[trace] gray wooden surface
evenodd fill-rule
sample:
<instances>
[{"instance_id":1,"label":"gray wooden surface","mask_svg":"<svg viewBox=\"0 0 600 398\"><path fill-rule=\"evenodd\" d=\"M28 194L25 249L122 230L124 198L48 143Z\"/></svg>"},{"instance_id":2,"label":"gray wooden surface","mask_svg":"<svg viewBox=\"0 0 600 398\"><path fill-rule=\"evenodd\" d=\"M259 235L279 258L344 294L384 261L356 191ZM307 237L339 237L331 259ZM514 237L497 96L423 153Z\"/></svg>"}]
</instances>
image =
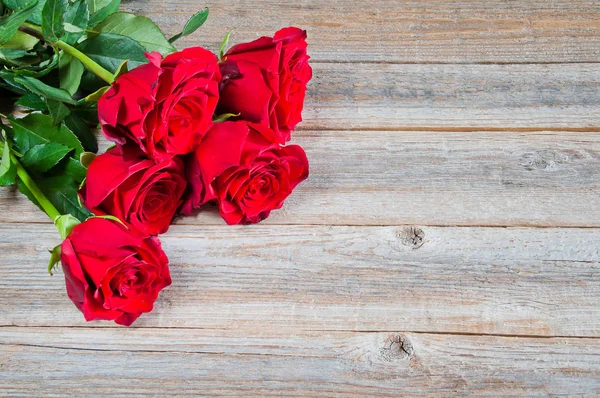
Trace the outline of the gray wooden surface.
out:
<instances>
[{"instance_id":1,"label":"gray wooden surface","mask_svg":"<svg viewBox=\"0 0 600 398\"><path fill-rule=\"evenodd\" d=\"M0 395L47 396L149 395L422 396L600 396L600 1L594 0L445 0L348 2L343 0L265 1L132 0L124 3L123 8L150 16L169 34L176 33L192 11L208 5L212 13L204 29L182 40L180 47L200 44L215 50L226 32L233 27L232 42L246 41L291 24L307 28L315 76L311 82L302 126L293 139L308 151L312 174L280 210L260 226L226 227L213 211L180 220L162 239L171 263L173 285L162 294L153 313L143 316L130 330L103 322L87 323L67 298L61 273L51 278L44 272L49 249L60 241L51 224L15 191L0 189Z\"/></svg>"}]
</instances>

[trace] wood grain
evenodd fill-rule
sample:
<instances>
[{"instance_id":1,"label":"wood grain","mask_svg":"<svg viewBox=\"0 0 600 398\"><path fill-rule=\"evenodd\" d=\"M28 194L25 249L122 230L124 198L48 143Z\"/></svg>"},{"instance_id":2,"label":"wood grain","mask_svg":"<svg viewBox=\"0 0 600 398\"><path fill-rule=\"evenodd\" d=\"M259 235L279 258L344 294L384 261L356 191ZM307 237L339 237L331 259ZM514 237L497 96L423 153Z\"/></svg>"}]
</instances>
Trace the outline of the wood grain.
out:
<instances>
[{"instance_id":1,"label":"wood grain","mask_svg":"<svg viewBox=\"0 0 600 398\"><path fill-rule=\"evenodd\" d=\"M180 48L201 45L216 51L226 32L235 28L231 43L250 41L262 35L272 35L276 30L289 25L296 25L308 31L311 55L317 61L362 62L368 61L406 63L512 63L598 62L600 58L600 5L597 1L581 0L517 0L508 2L501 0L437 0L399 1L395 0L373 1L359 5L345 0L258 1L218 0L208 1L185 0L177 2L135 0L124 2L124 9L149 16L170 35L178 33L191 13L207 5L211 16L199 32L178 42Z\"/></svg>"},{"instance_id":2,"label":"wood grain","mask_svg":"<svg viewBox=\"0 0 600 398\"><path fill-rule=\"evenodd\" d=\"M6 395L49 396L80 395L90 396L155 395L199 396L214 395L306 396L483 396L596 395L600 393L600 339L565 339L513 338L489 336L461 336L403 333L269 332L254 335L230 330L131 329L127 330L103 329L33 328L0 328L0 387Z\"/></svg>"},{"instance_id":3,"label":"wood grain","mask_svg":"<svg viewBox=\"0 0 600 398\"><path fill-rule=\"evenodd\" d=\"M596 132L582 133L554 132L428 132L333 131L303 131L295 133L294 140L306 149L311 165L311 175L290 197L282 210L275 211L264 224L395 225L401 224L513 226L600 226L600 135ZM0 192L0 206L11 211L0 212L0 222L49 222L45 216L16 191L3 188ZM179 219L180 224L224 224L213 208L196 216Z\"/></svg>"},{"instance_id":4,"label":"wood grain","mask_svg":"<svg viewBox=\"0 0 600 398\"><path fill-rule=\"evenodd\" d=\"M600 124L600 64L534 65L401 65L378 64L315 64L314 76L309 88L301 129L318 129L449 130L465 130L490 128L532 130L554 129L575 130L598 128Z\"/></svg>"},{"instance_id":5,"label":"wood grain","mask_svg":"<svg viewBox=\"0 0 600 398\"><path fill-rule=\"evenodd\" d=\"M600 281L595 276L600 268L599 229L583 229L359 227L303 226L208 227L174 226L161 240L170 260L173 285L162 293L154 311L138 320L136 326L267 330L413 331L553 336L600 336ZM83 318L66 296L62 276L49 277L45 271L49 249L59 242L58 235L50 225L24 226L5 224L0 229L2 252L0 260L0 325L37 326L85 326ZM104 321L86 325L107 326Z\"/></svg>"},{"instance_id":6,"label":"wood grain","mask_svg":"<svg viewBox=\"0 0 600 398\"><path fill-rule=\"evenodd\" d=\"M61 273L51 278L45 273L49 249L61 241L42 213L15 191L0 188L0 396L41 396L256 395L265 396L600 396L600 53L600 2L593 0L429 0L349 2L344 0L259 1L129 0L121 8L151 17L170 35L178 32L192 12L208 5L211 14L204 28L179 42L179 48L198 44L216 50L226 32L235 27L231 43L248 41L291 24L307 28L314 71L302 122L293 139L308 151L312 175L271 218L259 226L227 227L213 210L179 221L161 240L169 257L174 284L162 293L154 310L128 330L106 322L86 323L67 297Z\"/></svg>"}]
</instances>

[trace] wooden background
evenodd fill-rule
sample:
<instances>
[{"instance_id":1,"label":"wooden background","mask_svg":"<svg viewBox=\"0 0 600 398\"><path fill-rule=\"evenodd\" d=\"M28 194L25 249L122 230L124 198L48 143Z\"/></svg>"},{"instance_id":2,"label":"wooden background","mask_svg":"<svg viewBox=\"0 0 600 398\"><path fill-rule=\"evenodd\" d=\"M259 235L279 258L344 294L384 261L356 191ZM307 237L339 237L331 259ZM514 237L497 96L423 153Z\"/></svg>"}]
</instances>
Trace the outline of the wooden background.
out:
<instances>
[{"instance_id":1,"label":"wooden background","mask_svg":"<svg viewBox=\"0 0 600 398\"><path fill-rule=\"evenodd\" d=\"M216 50L225 32L234 27L232 42L248 41L291 24L308 30L314 72L301 127L293 139L307 150L313 174L290 198L285 207L259 226L227 227L213 212L180 220L162 239L171 263L173 285L162 294L155 310L127 329L104 322L87 323L67 298L61 273L50 278L45 271L49 248L60 242L57 234L41 213L14 191L0 189L0 395L159 395L422 396L600 396L600 0L574 0L264 1L133 0L123 3L123 9L151 16L169 35L177 32L191 13L207 5L212 13L203 29L180 42L180 46L203 45Z\"/></svg>"}]
</instances>

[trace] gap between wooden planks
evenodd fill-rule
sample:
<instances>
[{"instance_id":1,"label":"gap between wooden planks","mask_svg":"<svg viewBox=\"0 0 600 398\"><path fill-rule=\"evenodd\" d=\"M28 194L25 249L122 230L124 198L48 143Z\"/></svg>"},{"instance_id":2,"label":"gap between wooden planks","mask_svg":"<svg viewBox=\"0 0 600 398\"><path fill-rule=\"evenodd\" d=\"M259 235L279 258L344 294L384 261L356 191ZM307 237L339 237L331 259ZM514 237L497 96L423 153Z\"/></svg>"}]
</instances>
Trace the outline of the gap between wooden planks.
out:
<instances>
[{"instance_id":1,"label":"gap between wooden planks","mask_svg":"<svg viewBox=\"0 0 600 398\"><path fill-rule=\"evenodd\" d=\"M207 6L210 10L208 21L198 32L179 41L179 48L201 45L216 50L227 32L234 28L230 43L250 41L262 35L271 35L277 30L292 24L307 30L311 56L315 61L415 63L542 63L598 62L600 58L600 3L587 0L520 0L507 2L502 0L430 0L408 1L386 0L359 4L345 0L313 1L281 1L259 0L250 2L234 0L185 0L176 2L133 0L123 4L124 9L149 16L170 35L179 32L191 11Z\"/></svg>"},{"instance_id":2,"label":"gap between wooden planks","mask_svg":"<svg viewBox=\"0 0 600 398\"><path fill-rule=\"evenodd\" d=\"M550 391L554 394L597 394L600 390L600 380L596 377L600 370L600 341L596 339L565 339L513 338L482 336L460 336L406 333L309 332L298 331L286 332L269 329L253 334L235 330L122 329L24 328L0 328L0 364L2 371L0 386L5 394L111 394L175 394L179 395L242 394L313 396L339 396L458 395L467 394L492 396L537 394L541 391Z\"/></svg>"},{"instance_id":3,"label":"gap between wooden planks","mask_svg":"<svg viewBox=\"0 0 600 398\"><path fill-rule=\"evenodd\" d=\"M311 175L288 199L283 209L275 211L263 224L382 225L427 225L571 227L600 227L600 134L596 132L422 132L350 131L299 131L294 134L294 140L306 149L311 166ZM0 215L0 222L49 222L45 216L17 191L3 188L0 192L0 206L12 209ZM224 225L214 208L198 215L177 220L178 224Z\"/></svg>"},{"instance_id":4,"label":"gap between wooden planks","mask_svg":"<svg viewBox=\"0 0 600 398\"><path fill-rule=\"evenodd\" d=\"M264 226L245 227L175 226L161 239L170 259L173 285L162 293L153 312L142 317L135 323L139 327L206 328L239 330L402 331L540 336L600 337L600 283L595 276L600 268L599 229L574 229L394 227ZM62 275L50 277L45 273L47 250L60 241L51 225L22 226L5 223L0 230L1 251L0 260L0 325L37 326L103 326L107 323L86 324L66 296Z\"/></svg>"}]
</instances>

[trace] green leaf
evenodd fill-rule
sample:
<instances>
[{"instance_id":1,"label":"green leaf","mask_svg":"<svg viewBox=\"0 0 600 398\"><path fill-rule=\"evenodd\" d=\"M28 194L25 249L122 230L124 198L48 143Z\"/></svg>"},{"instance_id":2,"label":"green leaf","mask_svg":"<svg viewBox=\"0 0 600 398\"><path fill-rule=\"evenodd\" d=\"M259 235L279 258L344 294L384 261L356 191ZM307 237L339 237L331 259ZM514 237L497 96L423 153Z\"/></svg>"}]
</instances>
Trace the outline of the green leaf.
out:
<instances>
[{"instance_id":1,"label":"green leaf","mask_svg":"<svg viewBox=\"0 0 600 398\"><path fill-rule=\"evenodd\" d=\"M93 93L85 97L84 100L87 102L98 102L103 95L112 87L110 86L106 86L101 88Z\"/></svg>"},{"instance_id":2,"label":"green leaf","mask_svg":"<svg viewBox=\"0 0 600 398\"><path fill-rule=\"evenodd\" d=\"M6 133L2 130L2 135L4 139L4 142L0 142L2 153L2 157L0 163L0 186L7 186L14 185L16 181L16 165L12 162L10 154L11 154L11 149L10 142L11 141L7 140Z\"/></svg>"},{"instance_id":3,"label":"green leaf","mask_svg":"<svg viewBox=\"0 0 600 398\"><path fill-rule=\"evenodd\" d=\"M6 65L10 67L21 67L26 65L24 58L29 54L28 51L24 50L12 49L0 48L0 64Z\"/></svg>"},{"instance_id":4,"label":"green leaf","mask_svg":"<svg viewBox=\"0 0 600 398\"><path fill-rule=\"evenodd\" d=\"M10 39L10 40L3 44L2 47L4 49L23 50L28 51L32 50L37 43L39 43L39 39L27 34L20 31L17 31Z\"/></svg>"},{"instance_id":5,"label":"green leaf","mask_svg":"<svg viewBox=\"0 0 600 398\"><path fill-rule=\"evenodd\" d=\"M217 117L213 119L213 122L216 123L222 122L226 121L231 118L240 116L240 114L226 113L224 114L218 115Z\"/></svg>"},{"instance_id":6,"label":"green leaf","mask_svg":"<svg viewBox=\"0 0 600 398\"><path fill-rule=\"evenodd\" d=\"M48 85L35 78L27 76L22 76L14 78L14 80L32 92L36 94L46 98L61 101L73 105L78 104L71 96L68 92L62 89L56 88Z\"/></svg>"},{"instance_id":7,"label":"green leaf","mask_svg":"<svg viewBox=\"0 0 600 398\"><path fill-rule=\"evenodd\" d=\"M80 161L81 165L87 169L88 169L92 161L96 158L96 154L91 152L83 152L80 157Z\"/></svg>"},{"instance_id":8,"label":"green leaf","mask_svg":"<svg viewBox=\"0 0 600 398\"><path fill-rule=\"evenodd\" d=\"M121 63L121 64L117 69L114 74L113 77L115 81L122 75L128 72L128 60L126 60Z\"/></svg>"},{"instance_id":9,"label":"green leaf","mask_svg":"<svg viewBox=\"0 0 600 398\"><path fill-rule=\"evenodd\" d=\"M90 15L89 26L94 26L103 21L107 17L112 14L118 11L120 6L120 0L86 0L91 16Z\"/></svg>"},{"instance_id":10,"label":"green leaf","mask_svg":"<svg viewBox=\"0 0 600 398\"><path fill-rule=\"evenodd\" d=\"M234 30L230 30L225 36L220 46L219 53L219 60L222 60L227 48L230 36L233 31Z\"/></svg>"},{"instance_id":11,"label":"green leaf","mask_svg":"<svg viewBox=\"0 0 600 398\"><path fill-rule=\"evenodd\" d=\"M34 9L32 14L26 20L37 25L41 25L41 17L43 8L45 4L46 0L40 0ZM6 6L13 11L26 6L32 2L32 0L3 0Z\"/></svg>"},{"instance_id":12,"label":"green leaf","mask_svg":"<svg viewBox=\"0 0 600 398\"><path fill-rule=\"evenodd\" d=\"M64 16L65 26L66 31L63 37L63 41L72 45L76 43L83 36L85 29L89 27L90 13L87 3L83 0L78 0L69 6ZM79 28L77 29L71 29L71 27Z\"/></svg>"},{"instance_id":13,"label":"green leaf","mask_svg":"<svg viewBox=\"0 0 600 398\"><path fill-rule=\"evenodd\" d=\"M208 17L209 13L209 8L204 8L206 9L200 11L191 17L187 22L184 27L182 31L169 39L169 43L172 43L184 36L186 36L194 32L203 25L206 21Z\"/></svg>"},{"instance_id":14,"label":"green leaf","mask_svg":"<svg viewBox=\"0 0 600 398\"><path fill-rule=\"evenodd\" d=\"M129 60L129 65L132 69L148 62L145 56L145 50L141 45L131 38L115 34L101 33L94 37L81 42L78 49L84 53L110 72L115 73L125 60Z\"/></svg>"},{"instance_id":15,"label":"green leaf","mask_svg":"<svg viewBox=\"0 0 600 398\"><path fill-rule=\"evenodd\" d=\"M39 78L45 76L58 67L59 59L57 54L54 54L52 57L41 61L39 57L35 56L34 55L32 64L17 68L13 68L10 70L0 70L0 74L3 79L6 74L11 74L15 76L26 76Z\"/></svg>"},{"instance_id":16,"label":"green leaf","mask_svg":"<svg viewBox=\"0 0 600 398\"><path fill-rule=\"evenodd\" d=\"M78 190L81 184L85 180L86 179L87 169L81 165L79 161L71 157L68 157L49 172L47 175L54 177L69 176L76 184Z\"/></svg>"},{"instance_id":17,"label":"green leaf","mask_svg":"<svg viewBox=\"0 0 600 398\"><path fill-rule=\"evenodd\" d=\"M72 111L71 110L71 114L64 120L65 125L74 133L82 144L83 148L87 151L96 153L98 151L98 147L96 139L93 132L85 121L77 114Z\"/></svg>"},{"instance_id":18,"label":"green leaf","mask_svg":"<svg viewBox=\"0 0 600 398\"><path fill-rule=\"evenodd\" d=\"M31 93L27 93L18 100L15 105L37 111L44 111L44 112L48 110L46 103L43 98L35 94Z\"/></svg>"},{"instance_id":19,"label":"green leaf","mask_svg":"<svg viewBox=\"0 0 600 398\"><path fill-rule=\"evenodd\" d=\"M51 254L48 266L48 272L52 277L54 269L56 268L57 264L61 262L61 245L57 245L51 250L49 250L50 254Z\"/></svg>"},{"instance_id":20,"label":"green leaf","mask_svg":"<svg viewBox=\"0 0 600 398\"><path fill-rule=\"evenodd\" d=\"M49 200L61 214L70 214L82 221L88 218L91 214L88 210L80 206L77 199L78 193L79 183L72 178L72 176L66 175L56 175L58 176L48 177L36 182L38 186Z\"/></svg>"},{"instance_id":21,"label":"green leaf","mask_svg":"<svg viewBox=\"0 0 600 398\"><path fill-rule=\"evenodd\" d=\"M98 11L102 8L106 6L110 3L110 0L86 0L86 3L89 9L90 13L95 13Z\"/></svg>"},{"instance_id":22,"label":"green leaf","mask_svg":"<svg viewBox=\"0 0 600 398\"><path fill-rule=\"evenodd\" d=\"M54 100L50 100L46 100L49 113L52 119L53 125L59 125L70 113L70 109L61 102Z\"/></svg>"},{"instance_id":23,"label":"green leaf","mask_svg":"<svg viewBox=\"0 0 600 398\"><path fill-rule=\"evenodd\" d=\"M17 9L13 13L0 17L0 44L1 45L9 41L15 34L20 26L26 21L28 17L32 15L36 6L39 2L35 0Z\"/></svg>"},{"instance_id":24,"label":"green leaf","mask_svg":"<svg viewBox=\"0 0 600 398\"><path fill-rule=\"evenodd\" d=\"M66 239L70 234L73 228L77 225L81 223L78 219L69 214L65 214L58 217L54 220L54 224L58 230L62 238L62 239Z\"/></svg>"},{"instance_id":25,"label":"green leaf","mask_svg":"<svg viewBox=\"0 0 600 398\"><path fill-rule=\"evenodd\" d=\"M86 67L77 59L66 53L62 53L60 57L59 68L59 76L60 88L65 90L72 96L78 89L81 83L81 80Z\"/></svg>"},{"instance_id":26,"label":"green leaf","mask_svg":"<svg viewBox=\"0 0 600 398\"><path fill-rule=\"evenodd\" d=\"M79 162L71 158L67 158L61 162L47 173L43 178L35 181L40 189L48 199L57 209L62 214L70 214L82 221L83 221L92 215L88 210L79 204L78 199L78 191L82 181L85 179L86 169L82 167ZM17 178L17 185L20 191L39 207L39 205L31 193L21 181Z\"/></svg>"},{"instance_id":27,"label":"green leaf","mask_svg":"<svg viewBox=\"0 0 600 398\"><path fill-rule=\"evenodd\" d=\"M42 11L42 32L45 38L49 39L51 41L56 41L62 37L65 32L64 27L64 14L66 13L68 6L68 0L47 0Z\"/></svg>"},{"instance_id":28,"label":"green leaf","mask_svg":"<svg viewBox=\"0 0 600 398\"><path fill-rule=\"evenodd\" d=\"M81 104L81 102L78 107L72 109L72 114L76 114L78 116L89 125L96 126L99 124L97 107L96 104L89 104L85 103Z\"/></svg>"},{"instance_id":29,"label":"green leaf","mask_svg":"<svg viewBox=\"0 0 600 398\"><path fill-rule=\"evenodd\" d=\"M21 153L25 153L36 145L50 143L52 142L61 144L75 150L75 156L79 156L83 152L83 148L80 142L74 134L65 125L56 126L52 123L52 119L47 115L32 113L23 118L19 119L9 116L9 119L13 127L13 131L14 139Z\"/></svg>"},{"instance_id":30,"label":"green leaf","mask_svg":"<svg viewBox=\"0 0 600 398\"><path fill-rule=\"evenodd\" d=\"M101 216L96 215L91 218L100 218L110 220L116 222L117 222L123 226L127 229L129 229L129 228L123 221L116 217L111 215L99 215Z\"/></svg>"},{"instance_id":31,"label":"green leaf","mask_svg":"<svg viewBox=\"0 0 600 398\"><path fill-rule=\"evenodd\" d=\"M6 89L14 92L20 95L23 95L27 93L27 89L26 89L21 85L15 81L16 75L4 70L0 70L0 76L4 81L2 87Z\"/></svg>"},{"instance_id":32,"label":"green leaf","mask_svg":"<svg viewBox=\"0 0 600 398\"><path fill-rule=\"evenodd\" d=\"M60 162L72 149L60 144L54 143L48 143L33 146L30 150L27 151L21 159L22 166L28 170L38 173L43 173L49 170Z\"/></svg>"},{"instance_id":33,"label":"green leaf","mask_svg":"<svg viewBox=\"0 0 600 398\"><path fill-rule=\"evenodd\" d=\"M154 22L146 17L123 12L118 12L109 16L91 30L95 33L116 34L128 37L138 42L147 52L158 51L163 55L167 55L177 50L169 43L162 32Z\"/></svg>"}]
</instances>

